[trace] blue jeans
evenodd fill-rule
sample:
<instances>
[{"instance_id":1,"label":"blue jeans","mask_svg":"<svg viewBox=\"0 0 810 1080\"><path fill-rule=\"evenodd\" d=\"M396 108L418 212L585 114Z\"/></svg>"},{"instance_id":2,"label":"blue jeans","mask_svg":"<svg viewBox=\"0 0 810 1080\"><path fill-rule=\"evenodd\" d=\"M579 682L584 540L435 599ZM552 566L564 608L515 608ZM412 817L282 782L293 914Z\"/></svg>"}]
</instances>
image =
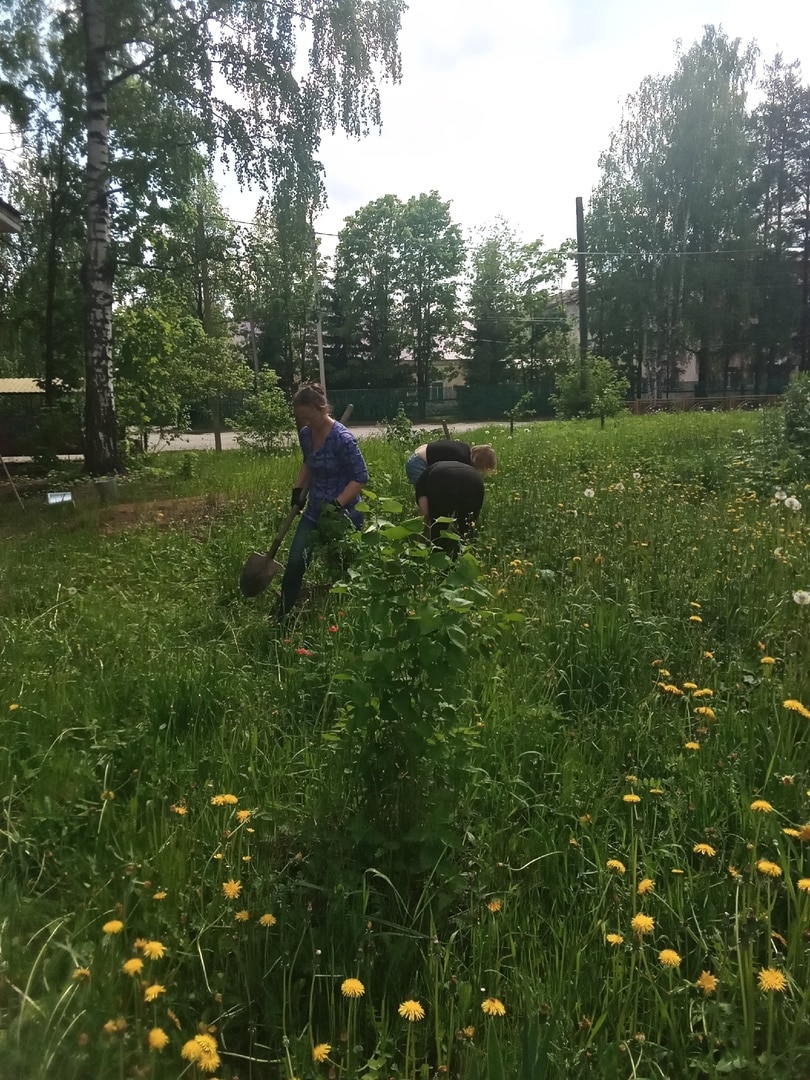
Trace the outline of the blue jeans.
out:
<instances>
[{"instance_id":1,"label":"blue jeans","mask_svg":"<svg viewBox=\"0 0 810 1080\"><path fill-rule=\"evenodd\" d=\"M410 483L415 486L421 476L427 468L427 462L416 453L412 453L407 460L405 466L406 475Z\"/></svg>"},{"instance_id":2,"label":"blue jeans","mask_svg":"<svg viewBox=\"0 0 810 1080\"><path fill-rule=\"evenodd\" d=\"M314 540L314 533L318 524L305 517L301 517L292 541L281 585L281 593L279 603L279 614L283 616L289 612L296 602L309 561Z\"/></svg>"}]
</instances>

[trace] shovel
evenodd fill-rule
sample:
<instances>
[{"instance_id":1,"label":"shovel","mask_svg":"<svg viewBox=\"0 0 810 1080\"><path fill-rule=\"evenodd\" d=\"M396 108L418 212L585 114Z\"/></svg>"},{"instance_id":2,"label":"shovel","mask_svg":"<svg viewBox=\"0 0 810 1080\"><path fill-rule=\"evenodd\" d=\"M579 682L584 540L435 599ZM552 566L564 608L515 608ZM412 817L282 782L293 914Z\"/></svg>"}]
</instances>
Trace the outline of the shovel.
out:
<instances>
[{"instance_id":1,"label":"shovel","mask_svg":"<svg viewBox=\"0 0 810 1080\"><path fill-rule=\"evenodd\" d=\"M245 597L253 598L264 592L277 573L284 568L274 559L293 522L300 513L300 509L296 506L291 508L281 525L269 550L265 553L254 552L250 554L243 567L240 576L240 590ZM351 416L353 405L349 404L340 418L340 422L345 424Z\"/></svg>"},{"instance_id":2,"label":"shovel","mask_svg":"<svg viewBox=\"0 0 810 1080\"><path fill-rule=\"evenodd\" d=\"M294 505L285 517L273 542L267 553L252 552L243 567L240 576L240 588L243 595L247 597L254 597L263 593L272 580L283 567L274 559L283 540L300 511L298 507Z\"/></svg>"}]
</instances>

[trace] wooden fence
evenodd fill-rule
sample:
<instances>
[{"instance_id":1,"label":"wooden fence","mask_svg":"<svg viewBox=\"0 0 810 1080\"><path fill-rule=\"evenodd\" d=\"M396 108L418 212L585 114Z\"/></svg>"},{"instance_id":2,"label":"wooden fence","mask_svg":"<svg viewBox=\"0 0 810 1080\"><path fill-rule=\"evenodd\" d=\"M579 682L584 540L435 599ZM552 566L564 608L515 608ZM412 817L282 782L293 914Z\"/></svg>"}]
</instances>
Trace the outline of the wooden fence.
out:
<instances>
[{"instance_id":1,"label":"wooden fence","mask_svg":"<svg viewBox=\"0 0 810 1080\"><path fill-rule=\"evenodd\" d=\"M630 411L636 415L661 412L752 410L779 404L783 396L779 394L751 395L721 395L702 397L683 394L666 398L646 399L636 399L629 403Z\"/></svg>"}]
</instances>

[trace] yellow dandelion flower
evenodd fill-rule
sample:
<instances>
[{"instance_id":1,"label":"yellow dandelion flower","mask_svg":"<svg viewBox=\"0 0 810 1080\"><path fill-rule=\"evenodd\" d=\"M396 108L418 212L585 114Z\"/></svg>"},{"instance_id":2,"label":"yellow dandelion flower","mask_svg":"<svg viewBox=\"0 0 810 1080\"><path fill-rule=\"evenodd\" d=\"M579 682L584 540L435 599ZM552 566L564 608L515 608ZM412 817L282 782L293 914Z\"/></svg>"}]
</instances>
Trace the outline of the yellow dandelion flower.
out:
<instances>
[{"instance_id":1,"label":"yellow dandelion flower","mask_svg":"<svg viewBox=\"0 0 810 1080\"><path fill-rule=\"evenodd\" d=\"M316 1064L326 1062L332 1049L331 1044L325 1043L321 1043L314 1046L312 1052L312 1061Z\"/></svg>"},{"instance_id":2,"label":"yellow dandelion flower","mask_svg":"<svg viewBox=\"0 0 810 1080\"><path fill-rule=\"evenodd\" d=\"M137 952L142 952L144 947L147 943L147 939L139 937L134 940L134 947Z\"/></svg>"},{"instance_id":3,"label":"yellow dandelion flower","mask_svg":"<svg viewBox=\"0 0 810 1080\"><path fill-rule=\"evenodd\" d=\"M236 921L241 922L248 922L250 917L248 909L244 909L234 913L234 917Z\"/></svg>"},{"instance_id":4,"label":"yellow dandelion flower","mask_svg":"<svg viewBox=\"0 0 810 1080\"><path fill-rule=\"evenodd\" d=\"M170 811L180 816L185 816L188 812L187 807L182 804L176 804L170 806Z\"/></svg>"},{"instance_id":5,"label":"yellow dandelion flower","mask_svg":"<svg viewBox=\"0 0 810 1080\"><path fill-rule=\"evenodd\" d=\"M694 690L698 689L698 685L693 682L684 682L682 688L685 690Z\"/></svg>"},{"instance_id":6,"label":"yellow dandelion flower","mask_svg":"<svg viewBox=\"0 0 810 1080\"><path fill-rule=\"evenodd\" d=\"M704 995L708 996L716 991L718 984L718 979L711 973L703 970L695 985L703 991Z\"/></svg>"},{"instance_id":7,"label":"yellow dandelion flower","mask_svg":"<svg viewBox=\"0 0 810 1080\"><path fill-rule=\"evenodd\" d=\"M489 997L482 1002L481 1008L485 1015L501 1017L506 1014L506 1009L502 1002L497 998L493 997Z\"/></svg>"},{"instance_id":8,"label":"yellow dandelion flower","mask_svg":"<svg viewBox=\"0 0 810 1080\"><path fill-rule=\"evenodd\" d=\"M776 878L782 876L782 869L778 864L766 859L761 859L757 861L756 866L757 870L765 876Z\"/></svg>"},{"instance_id":9,"label":"yellow dandelion flower","mask_svg":"<svg viewBox=\"0 0 810 1080\"><path fill-rule=\"evenodd\" d=\"M219 794L212 797L210 801L212 806L222 806L235 805L238 801L238 797L232 794L226 794Z\"/></svg>"},{"instance_id":10,"label":"yellow dandelion flower","mask_svg":"<svg viewBox=\"0 0 810 1080\"><path fill-rule=\"evenodd\" d=\"M239 822L242 823L246 822L251 817L252 811L248 809L243 809L236 812L236 817Z\"/></svg>"},{"instance_id":11,"label":"yellow dandelion flower","mask_svg":"<svg viewBox=\"0 0 810 1080\"><path fill-rule=\"evenodd\" d=\"M144 965L143 960L137 957L126 960L122 966L122 971L129 976L134 976L138 975L142 972Z\"/></svg>"},{"instance_id":12,"label":"yellow dandelion flower","mask_svg":"<svg viewBox=\"0 0 810 1080\"><path fill-rule=\"evenodd\" d=\"M633 774L629 774L625 776L625 781L628 783L634 784L638 782L638 777Z\"/></svg>"},{"instance_id":13,"label":"yellow dandelion flower","mask_svg":"<svg viewBox=\"0 0 810 1080\"><path fill-rule=\"evenodd\" d=\"M776 659L770 656L764 656L760 658L760 663L764 665L771 666L777 663Z\"/></svg>"},{"instance_id":14,"label":"yellow dandelion flower","mask_svg":"<svg viewBox=\"0 0 810 1080\"><path fill-rule=\"evenodd\" d=\"M797 881L797 888L803 892L810 893L810 878L802 878Z\"/></svg>"},{"instance_id":15,"label":"yellow dandelion flower","mask_svg":"<svg viewBox=\"0 0 810 1080\"><path fill-rule=\"evenodd\" d=\"M165 1031L159 1027L153 1027L148 1034L148 1044L151 1050L162 1051L169 1042L169 1037Z\"/></svg>"},{"instance_id":16,"label":"yellow dandelion flower","mask_svg":"<svg viewBox=\"0 0 810 1080\"><path fill-rule=\"evenodd\" d=\"M684 748L693 751L700 751L700 744L695 741L688 741L684 744Z\"/></svg>"},{"instance_id":17,"label":"yellow dandelion flower","mask_svg":"<svg viewBox=\"0 0 810 1080\"><path fill-rule=\"evenodd\" d=\"M634 932L639 935L651 934L655 927L655 923L653 918L642 913L637 913L631 921L631 926Z\"/></svg>"},{"instance_id":18,"label":"yellow dandelion flower","mask_svg":"<svg viewBox=\"0 0 810 1080\"><path fill-rule=\"evenodd\" d=\"M774 808L771 803L763 799L755 799L750 805L750 810L761 813L772 813Z\"/></svg>"},{"instance_id":19,"label":"yellow dandelion flower","mask_svg":"<svg viewBox=\"0 0 810 1080\"><path fill-rule=\"evenodd\" d=\"M704 651L703 654L703 658L706 659L713 659L715 654L711 651Z\"/></svg>"},{"instance_id":20,"label":"yellow dandelion flower","mask_svg":"<svg viewBox=\"0 0 810 1080\"><path fill-rule=\"evenodd\" d=\"M785 976L779 969L768 967L760 969L758 976L758 981L760 989L764 992L782 992L786 990L787 986L787 980Z\"/></svg>"},{"instance_id":21,"label":"yellow dandelion flower","mask_svg":"<svg viewBox=\"0 0 810 1080\"><path fill-rule=\"evenodd\" d=\"M698 843L693 846L693 852L697 854L710 857L714 857L717 853L715 848L711 845L706 843Z\"/></svg>"},{"instance_id":22,"label":"yellow dandelion flower","mask_svg":"<svg viewBox=\"0 0 810 1080\"><path fill-rule=\"evenodd\" d=\"M457 1037L464 1039L473 1039L475 1032L475 1028L472 1026L468 1026L463 1029L457 1032Z\"/></svg>"},{"instance_id":23,"label":"yellow dandelion flower","mask_svg":"<svg viewBox=\"0 0 810 1080\"><path fill-rule=\"evenodd\" d=\"M121 933L124 927L124 923L120 920L114 919L104 923L102 927L102 932L109 935L115 935Z\"/></svg>"},{"instance_id":24,"label":"yellow dandelion flower","mask_svg":"<svg viewBox=\"0 0 810 1080\"><path fill-rule=\"evenodd\" d=\"M623 874L627 871L625 866L619 859L608 859L606 865L607 868L615 871L620 874Z\"/></svg>"},{"instance_id":25,"label":"yellow dandelion flower","mask_svg":"<svg viewBox=\"0 0 810 1080\"><path fill-rule=\"evenodd\" d=\"M713 697L715 692L709 688L703 688L698 690L694 691L693 696L694 698Z\"/></svg>"},{"instance_id":26,"label":"yellow dandelion flower","mask_svg":"<svg viewBox=\"0 0 810 1080\"><path fill-rule=\"evenodd\" d=\"M619 946L623 944L624 938L622 934L618 933L608 933L605 940L609 944L613 946Z\"/></svg>"},{"instance_id":27,"label":"yellow dandelion flower","mask_svg":"<svg viewBox=\"0 0 810 1080\"><path fill-rule=\"evenodd\" d=\"M637 892L641 896L653 891L655 886L652 878L644 878L638 883Z\"/></svg>"},{"instance_id":28,"label":"yellow dandelion flower","mask_svg":"<svg viewBox=\"0 0 810 1080\"><path fill-rule=\"evenodd\" d=\"M664 790L660 788L649 788L649 794L659 796L665 794Z\"/></svg>"},{"instance_id":29,"label":"yellow dandelion flower","mask_svg":"<svg viewBox=\"0 0 810 1080\"><path fill-rule=\"evenodd\" d=\"M634 793L628 793L623 796L623 802L630 804L636 804L641 802L640 796Z\"/></svg>"},{"instance_id":30,"label":"yellow dandelion flower","mask_svg":"<svg viewBox=\"0 0 810 1080\"><path fill-rule=\"evenodd\" d=\"M83 967L76 967L72 974L72 979L75 981L81 981L90 979L91 975L90 969Z\"/></svg>"},{"instance_id":31,"label":"yellow dandelion flower","mask_svg":"<svg viewBox=\"0 0 810 1080\"><path fill-rule=\"evenodd\" d=\"M716 719L716 714L714 710L710 707L706 706L700 706L695 708L696 715L697 714L712 720Z\"/></svg>"},{"instance_id":32,"label":"yellow dandelion flower","mask_svg":"<svg viewBox=\"0 0 810 1080\"><path fill-rule=\"evenodd\" d=\"M502 901L496 898L488 902L487 906L490 912L495 913L501 912L502 908Z\"/></svg>"},{"instance_id":33,"label":"yellow dandelion flower","mask_svg":"<svg viewBox=\"0 0 810 1080\"><path fill-rule=\"evenodd\" d=\"M260 926L267 927L271 927L276 925L277 921L276 917L269 913L265 913L260 917L258 921Z\"/></svg>"},{"instance_id":34,"label":"yellow dandelion flower","mask_svg":"<svg viewBox=\"0 0 810 1080\"><path fill-rule=\"evenodd\" d=\"M672 868L671 873L675 875L682 875L686 872L682 869L678 868Z\"/></svg>"},{"instance_id":35,"label":"yellow dandelion flower","mask_svg":"<svg viewBox=\"0 0 810 1080\"><path fill-rule=\"evenodd\" d=\"M127 1028L127 1022L125 1018L121 1017L107 1021L103 1026L103 1030L109 1034L120 1033L124 1032Z\"/></svg>"},{"instance_id":36,"label":"yellow dandelion flower","mask_svg":"<svg viewBox=\"0 0 810 1080\"><path fill-rule=\"evenodd\" d=\"M143 954L149 959L160 959L165 955L166 949L165 945L159 941L150 941L143 942L142 948Z\"/></svg>"},{"instance_id":37,"label":"yellow dandelion flower","mask_svg":"<svg viewBox=\"0 0 810 1080\"><path fill-rule=\"evenodd\" d=\"M216 1049L207 1050L203 1049L200 1054L195 1063L197 1068L203 1072L212 1073L218 1071L221 1061L220 1057Z\"/></svg>"},{"instance_id":38,"label":"yellow dandelion flower","mask_svg":"<svg viewBox=\"0 0 810 1080\"><path fill-rule=\"evenodd\" d=\"M702 623L702 618L698 615L691 615L688 620L693 623Z\"/></svg>"},{"instance_id":39,"label":"yellow dandelion flower","mask_svg":"<svg viewBox=\"0 0 810 1080\"><path fill-rule=\"evenodd\" d=\"M225 897L230 900L237 899L241 893L242 889L241 883L232 879L230 879L222 884L222 890Z\"/></svg>"},{"instance_id":40,"label":"yellow dandelion flower","mask_svg":"<svg viewBox=\"0 0 810 1080\"><path fill-rule=\"evenodd\" d=\"M805 718L810 718L810 711L799 701L795 699L788 699L783 702L783 707L791 711L795 711Z\"/></svg>"},{"instance_id":41,"label":"yellow dandelion flower","mask_svg":"<svg viewBox=\"0 0 810 1080\"><path fill-rule=\"evenodd\" d=\"M799 834L798 839L804 842L810 840L810 823L809 823L802 826L799 830Z\"/></svg>"},{"instance_id":42,"label":"yellow dandelion flower","mask_svg":"<svg viewBox=\"0 0 810 1080\"><path fill-rule=\"evenodd\" d=\"M152 1002L165 992L165 986L155 983L146 987L144 991L144 1000L147 1002Z\"/></svg>"},{"instance_id":43,"label":"yellow dandelion flower","mask_svg":"<svg viewBox=\"0 0 810 1080\"><path fill-rule=\"evenodd\" d=\"M691 603L690 601L690 606L696 609L700 610L701 608L701 604L697 602L692 601Z\"/></svg>"},{"instance_id":44,"label":"yellow dandelion flower","mask_svg":"<svg viewBox=\"0 0 810 1080\"><path fill-rule=\"evenodd\" d=\"M674 968L678 968L683 960L675 950L669 949L664 949L659 952L659 962L665 967Z\"/></svg>"},{"instance_id":45,"label":"yellow dandelion flower","mask_svg":"<svg viewBox=\"0 0 810 1080\"><path fill-rule=\"evenodd\" d=\"M181 1056L185 1059L193 1062L197 1060L201 1053L201 1048L196 1037L187 1041L183 1046L181 1050Z\"/></svg>"},{"instance_id":46,"label":"yellow dandelion flower","mask_svg":"<svg viewBox=\"0 0 810 1080\"><path fill-rule=\"evenodd\" d=\"M157 901L163 901L167 896L167 892L162 890L161 890L153 894L153 899Z\"/></svg>"},{"instance_id":47,"label":"yellow dandelion flower","mask_svg":"<svg viewBox=\"0 0 810 1080\"><path fill-rule=\"evenodd\" d=\"M801 833L797 829L790 827L785 827L781 830L784 835L793 838L800 838Z\"/></svg>"},{"instance_id":48,"label":"yellow dandelion flower","mask_svg":"<svg viewBox=\"0 0 810 1080\"><path fill-rule=\"evenodd\" d=\"M733 864L729 864L728 869L729 875L736 881L742 881L742 875L738 869Z\"/></svg>"},{"instance_id":49,"label":"yellow dandelion flower","mask_svg":"<svg viewBox=\"0 0 810 1080\"><path fill-rule=\"evenodd\" d=\"M359 998L365 994L365 988L361 981L355 978L346 978L341 985L341 992L345 998Z\"/></svg>"},{"instance_id":50,"label":"yellow dandelion flower","mask_svg":"<svg viewBox=\"0 0 810 1080\"><path fill-rule=\"evenodd\" d=\"M13 712L19 710L20 706L18 703L11 703L9 706L9 711Z\"/></svg>"},{"instance_id":51,"label":"yellow dandelion flower","mask_svg":"<svg viewBox=\"0 0 810 1080\"><path fill-rule=\"evenodd\" d=\"M402 1002L398 1008L398 1012L401 1017L411 1022L421 1021L425 1015L425 1011L422 1005L418 1001L411 999Z\"/></svg>"}]
</instances>

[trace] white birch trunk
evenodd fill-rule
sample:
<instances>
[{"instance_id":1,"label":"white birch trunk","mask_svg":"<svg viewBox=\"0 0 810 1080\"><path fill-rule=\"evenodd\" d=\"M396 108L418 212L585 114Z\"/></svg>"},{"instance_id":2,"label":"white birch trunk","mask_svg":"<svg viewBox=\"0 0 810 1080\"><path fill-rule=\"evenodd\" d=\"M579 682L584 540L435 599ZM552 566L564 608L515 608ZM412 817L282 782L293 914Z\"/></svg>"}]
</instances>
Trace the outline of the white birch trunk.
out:
<instances>
[{"instance_id":1,"label":"white birch trunk","mask_svg":"<svg viewBox=\"0 0 810 1080\"><path fill-rule=\"evenodd\" d=\"M110 240L109 164L107 82L107 66L105 48L105 0L80 0L86 52L85 69L87 152L85 197L86 247L83 269L85 340L85 467L92 476L115 472L119 469L117 426L114 391L112 347L112 289L114 272Z\"/></svg>"}]
</instances>

